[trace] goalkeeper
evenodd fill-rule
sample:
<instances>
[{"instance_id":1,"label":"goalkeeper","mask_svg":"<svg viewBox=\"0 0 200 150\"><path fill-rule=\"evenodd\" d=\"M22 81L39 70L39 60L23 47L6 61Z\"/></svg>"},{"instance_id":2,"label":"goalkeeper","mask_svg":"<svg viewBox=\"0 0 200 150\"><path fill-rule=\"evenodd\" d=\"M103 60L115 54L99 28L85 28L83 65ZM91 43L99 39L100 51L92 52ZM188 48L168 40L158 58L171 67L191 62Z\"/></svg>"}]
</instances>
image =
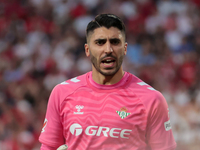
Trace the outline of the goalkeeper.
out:
<instances>
[{"instance_id":1,"label":"goalkeeper","mask_svg":"<svg viewBox=\"0 0 200 150\"><path fill-rule=\"evenodd\" d=\"M41 150L56 150L60 145L64 145L58 149L66 149L65 143L68 147L68 150L155 150L174 150L176 145L171 128L169 112L168 106L165 99L161 93L132 74L123 70L122 65L123 59L127 52L127 45L126 41L125 28L124 24L119 17L111 14L101 14L88 24L86 34L85 54L91 61L92 71L87 73L63 82L54 87L49 99L43 128L39 140L42 143Z\"/></svg>"}]
</instances>

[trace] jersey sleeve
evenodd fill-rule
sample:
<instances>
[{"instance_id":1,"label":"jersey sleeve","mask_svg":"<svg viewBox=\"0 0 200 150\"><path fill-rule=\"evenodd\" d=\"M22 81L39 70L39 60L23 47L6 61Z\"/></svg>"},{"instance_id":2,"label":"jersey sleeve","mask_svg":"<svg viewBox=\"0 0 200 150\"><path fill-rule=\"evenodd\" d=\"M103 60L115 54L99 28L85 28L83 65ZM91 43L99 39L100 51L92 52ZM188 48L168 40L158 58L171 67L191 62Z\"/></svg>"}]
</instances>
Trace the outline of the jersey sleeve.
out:
<instances>
[{"instance_id":1,"label":"jersey sleeve","mask_svg":"<svg viewBox=\"0 0 200 150\"><path fill-rule=\"evenodd\" d=\"M52 91L50 95L47 107L47 109L44 124L40 135L39 140L42 144L44 144L48 146L55 147L59 147L59 146L64 144L63 128L60 115L60 100L58 87L56 86Z\"/></svg>"},{"instance_id":2,"label":"jersey sleeve","mask_svg":"<svg viewBox=\"0 0 200 150\"><path fill-rule=\"evenodd\" d=\"M176 147L176 143L174 139L171 127L170 120L169 111L167 103L165 99L161 93L157 92L156 93L153 99L151 107L149 109L149 114L148 118L147 131L146 136L148 140L148 144L151 149L152 150L174 150Z\"/></svg>"},{"instance_id":3,"label":"jersey sleeve","mask_svg":"<svg viewBox=\"0 0 200 150\"><path fill-rule=\"evenodd\" d=\"M42 144L40 150L55 150L56 148L48 146L44 144Z\"/></svg>"}]
</instances>

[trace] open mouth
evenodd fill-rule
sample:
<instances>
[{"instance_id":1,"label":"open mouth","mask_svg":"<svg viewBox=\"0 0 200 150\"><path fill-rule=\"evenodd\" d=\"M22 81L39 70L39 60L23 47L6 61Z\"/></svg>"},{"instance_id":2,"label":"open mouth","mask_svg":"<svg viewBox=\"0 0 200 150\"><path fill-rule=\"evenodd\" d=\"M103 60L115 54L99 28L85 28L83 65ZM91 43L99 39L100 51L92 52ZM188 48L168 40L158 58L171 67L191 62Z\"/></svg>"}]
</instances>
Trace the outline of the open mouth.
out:
<instances>
[{"instance_id":1,"label":"open mouth","mask_svg":"<svg viewBox=\"0 0 200 150\"><path fill-rule=\"evenodd\" d=\"M104 59L101 61L105 67L112 67L114 64L116 60L112 58L108 58Z\"/></svg>"}]
</instances>

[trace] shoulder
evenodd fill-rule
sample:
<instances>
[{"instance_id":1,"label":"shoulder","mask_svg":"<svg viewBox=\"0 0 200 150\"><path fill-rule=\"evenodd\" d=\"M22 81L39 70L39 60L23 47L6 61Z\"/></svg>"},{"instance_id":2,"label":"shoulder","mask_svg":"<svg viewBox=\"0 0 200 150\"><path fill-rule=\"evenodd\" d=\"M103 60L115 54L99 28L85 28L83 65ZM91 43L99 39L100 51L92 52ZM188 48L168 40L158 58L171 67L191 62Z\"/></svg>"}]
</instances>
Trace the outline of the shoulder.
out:
<instances>
[{"instance_id":1,"label":"shoulder","mask_svg":"<svg viewBox=\"0 0 200 150\"><path fill-rule=\"evenodd\" d=\"M74 92L78 89L84 87L88 86L87 85L87 78L89 73L88 73L72 78L61 83L56 85L53 89L50 96L50 99L54 99L52 100L61 104L64 99L68 96Z\"/></svg>"},{"instance_id":2,"label":"shoulder","mask_svg":"<svg viewBox=\"0 0 200 150\"><path fill-rule=\"evenodd\" d=\"M55 86L56 89L67 89L71 91L72 91L82 86L85 86L87 83L87 78L89 73L88 73L81 75L67 80Z\"/></svg>"},{"instance_id":3,"label":"shoulder","mask_svg":"<svg viewBox=\"0 0 200 150\"><path fill-rule=\"evenodd\" d=\"M159 91L155 89L151 86L143 81L137 77L131 74L132 78L132 80L130 84L130 90L142 101L143 105L147 108L152 107L154 105L165 105L167 104L165 99L161 92L159 92Z\"/></svg>"}]
</instances>

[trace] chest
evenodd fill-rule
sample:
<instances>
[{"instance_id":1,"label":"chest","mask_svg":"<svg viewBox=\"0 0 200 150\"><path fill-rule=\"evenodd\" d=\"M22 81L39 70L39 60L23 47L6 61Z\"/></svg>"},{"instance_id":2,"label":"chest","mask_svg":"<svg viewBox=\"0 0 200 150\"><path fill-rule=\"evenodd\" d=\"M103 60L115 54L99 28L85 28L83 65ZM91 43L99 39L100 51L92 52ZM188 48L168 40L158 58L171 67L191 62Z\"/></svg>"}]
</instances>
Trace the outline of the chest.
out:
<instances>
[{"instance_id":1,"label":"chest","mask_svg":"<svg viewBox=\"0 0 200 150\"><path fill-rule=\"evenodd\" d=\"M133 94L128 92L116 91L117 92L107 93L85 92L78 92L66 98L61 108L61 117L63 125L65 139L74 146L73 143L82 141L86 142L88 147L101 150L102 146L110 148L115 145L114 149L122 147L127 148L137 147L141 147L145 145L145 134L147 118L145 109L139 98ZM87 149L86 147L83 149Z\"/></svg>"},{"instance_id":2,"label":"chest","mask_svg":"<svg viewBox=\"0 0 200 150\"><path fill-rule=\"evenodd\" d=\"M110 130L113 128L118 128L123 130L123 126L128 129L133 129L139 127L144 129L146 124L146 112L144 107L140 99L135 95L128 92L116 91L117 92L107 93L86 92L82 91L84 92L79 92L75 93L68 97L67 97L62 106L61 114L64 125L67 125L77 123L82 125L80 126L87 128L88 126L103 127L108 127L104 130Z\"/></svg>"}]
</instances>

